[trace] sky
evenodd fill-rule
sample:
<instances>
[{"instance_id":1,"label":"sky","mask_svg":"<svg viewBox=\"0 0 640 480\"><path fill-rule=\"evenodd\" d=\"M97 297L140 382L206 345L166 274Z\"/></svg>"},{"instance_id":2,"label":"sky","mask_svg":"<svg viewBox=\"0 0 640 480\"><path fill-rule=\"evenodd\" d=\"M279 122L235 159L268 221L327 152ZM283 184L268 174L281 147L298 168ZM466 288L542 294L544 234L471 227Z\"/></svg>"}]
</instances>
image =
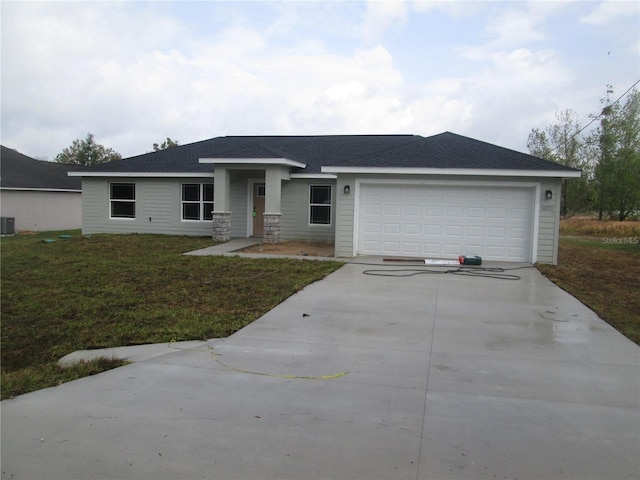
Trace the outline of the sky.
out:
<instances>
[{"instance_id":1,"label":"sky","mask_svg":"<svg viewBox=\"0 0 640 480\"><path fill-rule=\"evenodd\" d=\"M640 79L640 2L634 1L372 1L254 1L140 1L16 2L1 0L1 105L0 144L35 158L51 160L74 140L93 133L97 142L128 157L148 152L168 137L183 144L226 135L435 134L449 131L524 152L531 128L543 129L555 120L556 112L573 109L584 126L601 111L608 84L613 86L613 100Z\"/></svg>"}]
</instances>

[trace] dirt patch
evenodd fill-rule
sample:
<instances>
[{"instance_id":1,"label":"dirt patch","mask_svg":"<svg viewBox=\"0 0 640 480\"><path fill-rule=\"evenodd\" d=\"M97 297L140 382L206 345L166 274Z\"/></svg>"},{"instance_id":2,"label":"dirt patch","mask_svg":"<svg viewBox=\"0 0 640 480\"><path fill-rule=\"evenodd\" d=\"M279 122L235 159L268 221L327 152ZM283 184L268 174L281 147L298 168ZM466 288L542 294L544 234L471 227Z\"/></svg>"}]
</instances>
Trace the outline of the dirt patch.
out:
<instances>
[{"instance_id":1,"label":"dirt patch","mask_svg":"<svg viewBox=\"0 0 640 480\"><path fill-rule=\"evenodd\" d=\"M325 242L288 241L275 244L259 244L240 250L240 252L247 253L255 253L281 255L334 257L334 244Z\"/></svg>"}]
</instances>

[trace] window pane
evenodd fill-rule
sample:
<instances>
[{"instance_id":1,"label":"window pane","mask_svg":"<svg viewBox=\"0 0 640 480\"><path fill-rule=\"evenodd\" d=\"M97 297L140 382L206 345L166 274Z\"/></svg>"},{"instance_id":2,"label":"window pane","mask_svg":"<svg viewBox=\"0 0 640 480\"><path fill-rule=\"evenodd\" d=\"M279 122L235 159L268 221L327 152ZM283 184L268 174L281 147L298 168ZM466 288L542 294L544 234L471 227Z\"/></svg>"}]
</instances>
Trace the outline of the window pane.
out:
<instances>
[{"instance_id":1,"label":"window pane","mask_svg":"<svg viewBox=\"0 0 640 480\"><path fill-rule=\"evenodd\" d=\"M310 224L331 224L330 220L331 208L330 206L311 206L310 215Z\"/></svg>"},{"instance_id":2,"label":"window pane","mask_svg":"<svg viewBox=\"0 0 640 480\"><path fill-rule=\"evenodd\" d=\"M213 184L204 184L203 187L203 200L209 202L213 202L214 198L214 188Z\"/></svg>"},{"instance_id":3,"label":"window pane","mask_svg":"<svg viewBox=\"0 0 640 480\"><path fill-rule=\"evenodd\" d=\"M125 202L111 201L111 217L135 218L135 202Z\"/></svg>"},{"instance_id":4,"label":"window pane","mask_svg":"<svg viewBox=\"0 0 640 480\"><path fill-rule=\"evenodd\" d=\"M324 204L328 205L331 204L331 186L310 186L310 204Z\"/></svg>"},{"instance_id":5,"label":"window pane","mask_svg":"<svg viewBox=\"0 0 640 480\"><path fill-rule=\"evenodd\" d=\"M212 203L204 203L204 220L212 220L212 211L213 213L214 204Z\"/></svg>"},{"instance_id":6,"label":"window pane","mask_svg":"<svg viewBox=\"0 0 640 480\"><path fill-rule=\"evenodd\" d=\"M199 184L183 184L182 193L182 201L200 201L200 188Z\"/></svg>"},{"instance_id":7,"label":"window pane","mask_svg":"<svg viewBox=\"0 0 640 480\"><path fill-rule=\"evenodd\" d=\"M183 219L188 220L200 220L200 203L183 203Z\"/></svg>"},{"instance_id":8,"label":"window pane","mask_svg":"<svg viewBox=\"0 0 640 480\"><path fill-rule=\"evenodd\" d=\"M111 183L111 199L135 200L135 184L125 184Z\"/></svg>"}]
</instances>

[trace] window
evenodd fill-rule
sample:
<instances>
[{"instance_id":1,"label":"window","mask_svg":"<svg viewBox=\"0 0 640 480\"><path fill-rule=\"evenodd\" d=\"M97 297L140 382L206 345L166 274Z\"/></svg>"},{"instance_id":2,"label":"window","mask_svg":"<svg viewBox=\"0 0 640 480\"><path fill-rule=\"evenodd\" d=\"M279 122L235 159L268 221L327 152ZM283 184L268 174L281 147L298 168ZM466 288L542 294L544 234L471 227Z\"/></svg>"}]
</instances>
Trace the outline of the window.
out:
<instances>
[{"instance_id":1,"label":"window","mask_svg":"<svg viewBox=\"0 0 640 480\"><path fill-rule=\"evenodd\" d=\"M213 184L182 184L182 220L211 220L214 206L213 200L214 198L214 188Z\"/></svg>"},{"instance_id":2,"label":"window","mask_svg":"<svg viewBox=\"0 0 640 480\"><path fill-rule=\"evenodd\" d=\"M310 207L309 214L309 224L327 225L331 225L331 212L332 190L332 185L310 185L310 199L309 203Z\"/></svg>"},{"instance_id":3,"label":"window","mask_svg":"<svg viewBox=\"0 0 640 480\"><path fill-rule=\"evenodd\" d=\"M135 183L110 183L110 216L113 218L135 218Z\"/></svg>"}]
</instances>

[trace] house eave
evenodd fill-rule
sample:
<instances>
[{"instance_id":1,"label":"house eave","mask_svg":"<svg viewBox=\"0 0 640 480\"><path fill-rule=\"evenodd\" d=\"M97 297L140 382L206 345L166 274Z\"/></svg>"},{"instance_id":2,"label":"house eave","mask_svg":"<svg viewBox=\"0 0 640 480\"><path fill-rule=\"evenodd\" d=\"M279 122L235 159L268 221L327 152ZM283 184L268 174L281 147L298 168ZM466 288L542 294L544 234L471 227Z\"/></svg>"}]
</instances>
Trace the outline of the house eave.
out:
<instances>
[{"instance_id":1,"label":"house eave","mask_svg":"<svg viewBox=\"0 0 640 480\"><path fill-rule=\"evenodd\" d=\"M338 175L326 173L292 173L289 178L296 179L336 179Z\"/></svg>"},{"instance_id":2,"label":"house eave","mask_svg":"<svg viewBox=\"0 0 640 480\"><path fill-rule=\"evenodd\" d=\"M0 190L5 191L27 191L50 192L57 192L76 193L80 193L83 191L79 189L69 189L49 188L27 187L0 187Z\"/></svg>"},{"instance_id":3,"label":"house eave","mask_svg":"<svg viewBox=\"0 0 640 480\"><path fill-rule=\"evenodd\" d=\"M78 177L115 177L166 178L182 178L186 177L191 178L214 178L214 172L92 172L74 171L68 173L69 176Z\"/></svg>"},{"instance_id":4,"label":"house eave","mask_svg":"<svg viewBox=\"0 0 640 480\"><path fill-rule=\"evenodd\" d=\"M465 176L493 176L516 177L540 177L563 178L578 178L582 175L580 171L564 170L530 170L475 168L414 168L394 167L390 168L380 167L361 167L339 166L324 166L320 168L323 173L344 174L374 174L397 175L420 175Z\"/></svg>"},{"instance_id":5,"label":"house eave","mask_svg":"<svg viewBox=\"0 0 640 480\"><path fill-rule=\"evenodd\" d=\"M253 165L272 165L285 166L299 168L306 168L307 164L284 158L200 158L198 163L207 164L219 164L223 165L228 164Z\"/></svg>"}]
</instances>

